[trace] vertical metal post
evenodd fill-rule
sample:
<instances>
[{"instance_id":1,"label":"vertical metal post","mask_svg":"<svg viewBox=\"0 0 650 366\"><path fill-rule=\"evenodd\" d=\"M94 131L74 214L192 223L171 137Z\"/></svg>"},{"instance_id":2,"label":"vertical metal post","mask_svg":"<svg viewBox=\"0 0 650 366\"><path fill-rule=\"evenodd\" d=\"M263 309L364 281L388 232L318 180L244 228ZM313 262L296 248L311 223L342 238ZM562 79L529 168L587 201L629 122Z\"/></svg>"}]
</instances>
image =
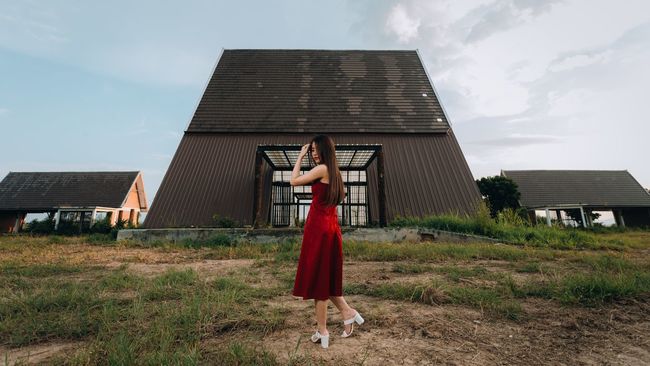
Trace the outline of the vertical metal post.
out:
<instances>
[{"instance_id":1,"label":"vertical metal post","mask_svg":"<svg viewBox=\"0 0 650 366\"><path fill-rule=\"evenodd\" d=\"M624 219L623 212L622 210L619 210L619 214L621 225L621 227L625 228L625 223Z\"/></svg>"},{"instance_id":2,"label":"vertical metal post","mask_svg":"<svg viewBox=\"0 0 650 366\"><path fill-rule=\"evenodd\" d=\"M58 226L60 221L61 210L57 210L56 214L55 215L55 228L54 226L55 231L58 230Z\"/></svg>"},{"instance_id":3,"label":"vertical metal post","mask_svg":"<svg viewBox=\"0 0 650 366\"><path fill-rule=\"evenodd\" d=\"M386 220L386 200L385 189L384 166L384 160L383 147L380 147L377 154L377 161L378 183L378 190L379 212L379 223L381 227L385 227L387 223Z\"/></svg>"},{"instance_id":4,"label":"vertical metal post","mask_svg":"<svg viewBox=\"0 0 650 366\"><path fill-rule=\"evenodd\" d=\"M256 150L255 165L255 176L254 199L254 204L253 227L256 228L260 228L262 224L262 215L261 211L262 207L262 200L263 190L262 167L263 161L262 150Z\"/></svg>"},{"instance_id":5,"label":"vertical metal post","mask_svg":"<svg viewBox=\"0 0 650 366\"><path fill-rule=\"evenodd\" d=\"M15 223L13 229L13 233L17 233L19 232L20 220L20 213L16 213L16 218Z\"/></svg>"},{"instance_id":6,"label":"vertical metal post","mask_svg":"<svg viewBox=\"0 0 650 366\"><path fill-rule=\"evenodd\" d=\"M592 215L591 217L592 211L590 210L586 210L585 213L586 218L588 226L589 227L593 227L593 222Z\"/></svg>"},{"instance_id":7,"label":"vertical metal post","mask_svg":"<svg viewBox=\"0 0 650 366\"><path fill-rule=\"evenodd\" d=\"M585 214L584 210L582 206L580 206L580 210L582 219L583 227L585 228L587 227L587 223Z\"/></svg>"},{"instance_id":8,"label":"vertical metal post","mask_svg":"<svg viewBox=\"0 0 650 366\"><path fill-rule=\"evenodd\" d=\"M551 222L550 213L549 209L547 207L545 210L547 226L552 226Z\"/></svg>"}]
</instances>

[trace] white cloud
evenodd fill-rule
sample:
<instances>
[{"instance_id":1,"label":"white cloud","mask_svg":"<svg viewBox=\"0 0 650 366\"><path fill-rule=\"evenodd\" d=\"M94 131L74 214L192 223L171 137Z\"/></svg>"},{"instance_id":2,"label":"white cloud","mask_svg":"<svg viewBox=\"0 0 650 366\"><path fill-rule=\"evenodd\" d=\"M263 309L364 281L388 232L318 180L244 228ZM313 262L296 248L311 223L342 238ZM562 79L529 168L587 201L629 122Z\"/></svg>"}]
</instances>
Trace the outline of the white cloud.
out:
<instances>
[{"instance_id":1,"label":"white cloud","mask_svg":"<svg viewBox=\"0 0 650 366\"><path fill-rule=\"evenodd\" d=\"M596 95L596 92L591 90L578 88L569 90L563 93L556 91L550 91L548 94L548 102L549 108L547 112L549 116L571 116L579 113L583 113L586 107L591 106Z\"/></svg>"},{"instance_id":2,"label":"white cloud","mask_svg":"<svg viewBox=\"0 0 650 366\"><path fill-rule=\"evenodd\" d=\"M54 52L70 40L63 30L55 24L60 20L51 14L39 9L28 12L15 5L14 6L5 8L0 16L0 45L5 45L23 51L28 51L38 50L50 52Z\"/></svg>"},{"instance_id":3,"label":"white cloud","mask_svg":"<svg viewBox=\"0 0 650 366\"><path fill-rule=\"evenodd\" d=\"M552 62L549 67L549 70L555 72L570 70L575 68L582 67L590 65L597 63L607 62L612 55L612 50L607 50L594 54L580 54L563 57L559 59Z\"/></svg>"},{"instance_id":4,"label":"white cloud","mask_svg":"<svg viewBox=\"0 0 650 366\"><path fill-rule=\"evenodd\" d=\"M497 174L500 168L591 169L627 169L638 172L638 179L650 186L650 174L641 159L631 158L644 155L642 140L650 134L650 124L646 123L644 98L650 76L646 69L650 61L650 4L641 0L630 0L625 7L606 1L571 0L546 2L530 0L493 0L480 3L442 1L425 5L421 2L402 1L403 14L416 14L421 21L417 36L409 39L409 46L419 48L475 175ZM391 32L394 43L404 43L397 32ZM393 7L386 15L396 12Z\"/></svg>"},{"instance_id":5,"label":"white cloud","mask_svg":"<svg viewBox=\"0 0 650 366\"><path fill-rule=\"evenodd\" d=\"M402 4L398 4L392 8L388 15L386 22L386 28L387 32L392 33L396 35L400 43L407 43L418 37L418 30L420 26L420 19L412 16L408 13L406 8Z\"/></svg>"},{"instance_id":6,"label":"white cloud","mask_svg":"<svg viewBox=\"0 0 650 366\"><path fill-rule=\"evenodd\" d=\"M468 144L484 146L496 146L502 148L508 147L527 146L538 144L544 144L560 142L566 138L561 136L538 134L531 134L513 133L506 136L496 138L471 141Z\"/></svg>"},{"instance_id":7,"label":"white cloud","mask_svg":"<svg viewBox=\"0 0 650 366\"><path fill-rule=\"evenodd\" d=\"M3 9L0 15L0 48L7 49L125 80L154 85L193 86L203 86L221 49L213 39L217 30L205 20L213 11L196 12L194 21L185 21L182 13L191 7L167 13L161 8L159 13L150 13L150 6L143 3L132 7L132 12L124 13L119 4L95 4L81 2L73 5L69 2L64 1L45 5L32 2L15 2Z\"/></svg>"}]
</instances>

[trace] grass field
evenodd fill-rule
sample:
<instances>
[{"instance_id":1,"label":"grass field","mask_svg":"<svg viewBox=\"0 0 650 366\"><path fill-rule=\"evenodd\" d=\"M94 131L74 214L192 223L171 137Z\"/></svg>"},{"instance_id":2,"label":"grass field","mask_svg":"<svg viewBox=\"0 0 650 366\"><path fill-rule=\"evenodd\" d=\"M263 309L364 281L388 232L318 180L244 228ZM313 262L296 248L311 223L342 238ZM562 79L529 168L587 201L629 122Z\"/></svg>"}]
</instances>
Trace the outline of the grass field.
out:
<instances>
[{"instance_id":1,"label":"grass field","mask_svg":"<svg viewBox=\"0 0 650 366\"><path fill-rule=\"evenodd\" d=\"M53 364L76 365L115 364L288 364L297 365L320 364L356 365L395 364L650 364L650 232L631 231L622 233L589 234L589 245L580 245L578 236L571 245L511 245L432 243L378 243L344 242L344 295L367 321L348 340L338 337L342 329L341 319L332 305L329 311L330 348L325 351L308 341L314 328L313 303L290 296L300 244L233 244L223 238L206 242L160 243L148 246L132 242L115 242L101 236L71 237L0 236L0 364Z\"/></svg>"}]
</instances>

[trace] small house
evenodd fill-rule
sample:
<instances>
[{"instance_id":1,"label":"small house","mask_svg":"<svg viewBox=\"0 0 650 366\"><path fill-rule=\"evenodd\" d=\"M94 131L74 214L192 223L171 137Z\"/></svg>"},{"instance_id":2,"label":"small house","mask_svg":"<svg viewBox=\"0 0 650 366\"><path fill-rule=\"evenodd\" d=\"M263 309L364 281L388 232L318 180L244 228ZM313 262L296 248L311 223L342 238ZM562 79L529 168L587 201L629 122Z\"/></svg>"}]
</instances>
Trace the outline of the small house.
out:
<instances>
[{"instance_id":1,"label":"small house","mask_svg":"<svg viewBox=\"0 0 650 366\"><path fill-rule=\"evenodd\" d=\"M138 226L140 213L148 210L143 181L142 173L137 171L120 172L10 172L0 183L0 232L19 232L28 213L47 213L54 216L56 227L63 220L79 224L82 227L90 227L95 221L106 220L113 225L120 220L124 220L134 226Z\"/></svg>"},{"instance_id":2,"label":"small house","mask_svg":"<svg viewBox=\"0 0 650 366\"><path fill-rule=\"evenodd\" d=\"M584 227L593 225L591 213L597 211L611 211L618 226L632 226L637 227L650 226L650 193L626 170L502 170L500 175L510 178L517 184L520 195L520 205L528 210L530 217L536 219L535 211L545 211L547 224L551 225L551 213L557 218L562 218L562 212L575 211L580 222Z\"/></svg>"}]
</instances>

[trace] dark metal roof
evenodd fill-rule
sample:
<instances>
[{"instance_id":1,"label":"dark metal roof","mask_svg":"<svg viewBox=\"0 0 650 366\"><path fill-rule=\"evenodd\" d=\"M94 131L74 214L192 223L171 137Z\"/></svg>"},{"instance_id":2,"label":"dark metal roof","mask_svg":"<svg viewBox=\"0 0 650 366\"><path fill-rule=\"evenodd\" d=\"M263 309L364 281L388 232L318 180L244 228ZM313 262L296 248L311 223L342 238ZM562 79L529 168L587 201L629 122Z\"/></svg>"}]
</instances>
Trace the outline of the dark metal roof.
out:
<instances>
[{"instance_id":1,"label":"dark metal roof","mask_svg":"<svg viewBox=\"0 0 650 366\"><path fill-rule=\"evenodd\" d=\"M140 172L134 171L125 172L10 172L0 183L0 210L6 210L47 211L57 207L94 207L98 206L116 208L121 207Z\"/></svg>"},{"instance_id":2,"label":"dark metal roof","mask_svg":"<svg viewBox=\"0 0 650 366\"><path fill-rule=\"evenodd\" d=\"M308 134L275 134L263 133L201 134L185 133L158 191L144 225L149 228L204 226L214 226L213 215L229 216L243 224L252 224L254 203L255 157L257 146L261 144L307 144L314 135ZM381 144L384 158L387 222L392 221L396 215L407 216L418 216L455 212L460 214L473 213L480 199L480 194L454 134L447 134L329 134L336 144ZM379 217L377 194L377 165L376 158L367 171L371 220L376 221ZM264 187L262 214L267 217L269 210L272 170L266 162L263 166Z\"/></svg>"},{"instance_id":3,"label":"dark metal roof","mask_svg":"<svg viewBox=\"0 0 650 366\"><path fill-rule=\"evenodd\" d=\"M196 132L349 133L420 133L447 132L449 124L417 51L293 50L224 50L188 128L188 132Z\"/></svg>"},{"instance_id":4,"label":"dark metal roof","mask_svg":"<svg viewBox=\"0 0 650 366\"><path fill-rule=\"evenodd\" d=\"M577 205L606 208L611 207L643 207L650 206L650 196L628 171L582 170L509 170L502 171L502 175L511 178L518 185L521 195L520 202L522 206L533 208L567 205Z\"/></svg>"}]
</instances>

